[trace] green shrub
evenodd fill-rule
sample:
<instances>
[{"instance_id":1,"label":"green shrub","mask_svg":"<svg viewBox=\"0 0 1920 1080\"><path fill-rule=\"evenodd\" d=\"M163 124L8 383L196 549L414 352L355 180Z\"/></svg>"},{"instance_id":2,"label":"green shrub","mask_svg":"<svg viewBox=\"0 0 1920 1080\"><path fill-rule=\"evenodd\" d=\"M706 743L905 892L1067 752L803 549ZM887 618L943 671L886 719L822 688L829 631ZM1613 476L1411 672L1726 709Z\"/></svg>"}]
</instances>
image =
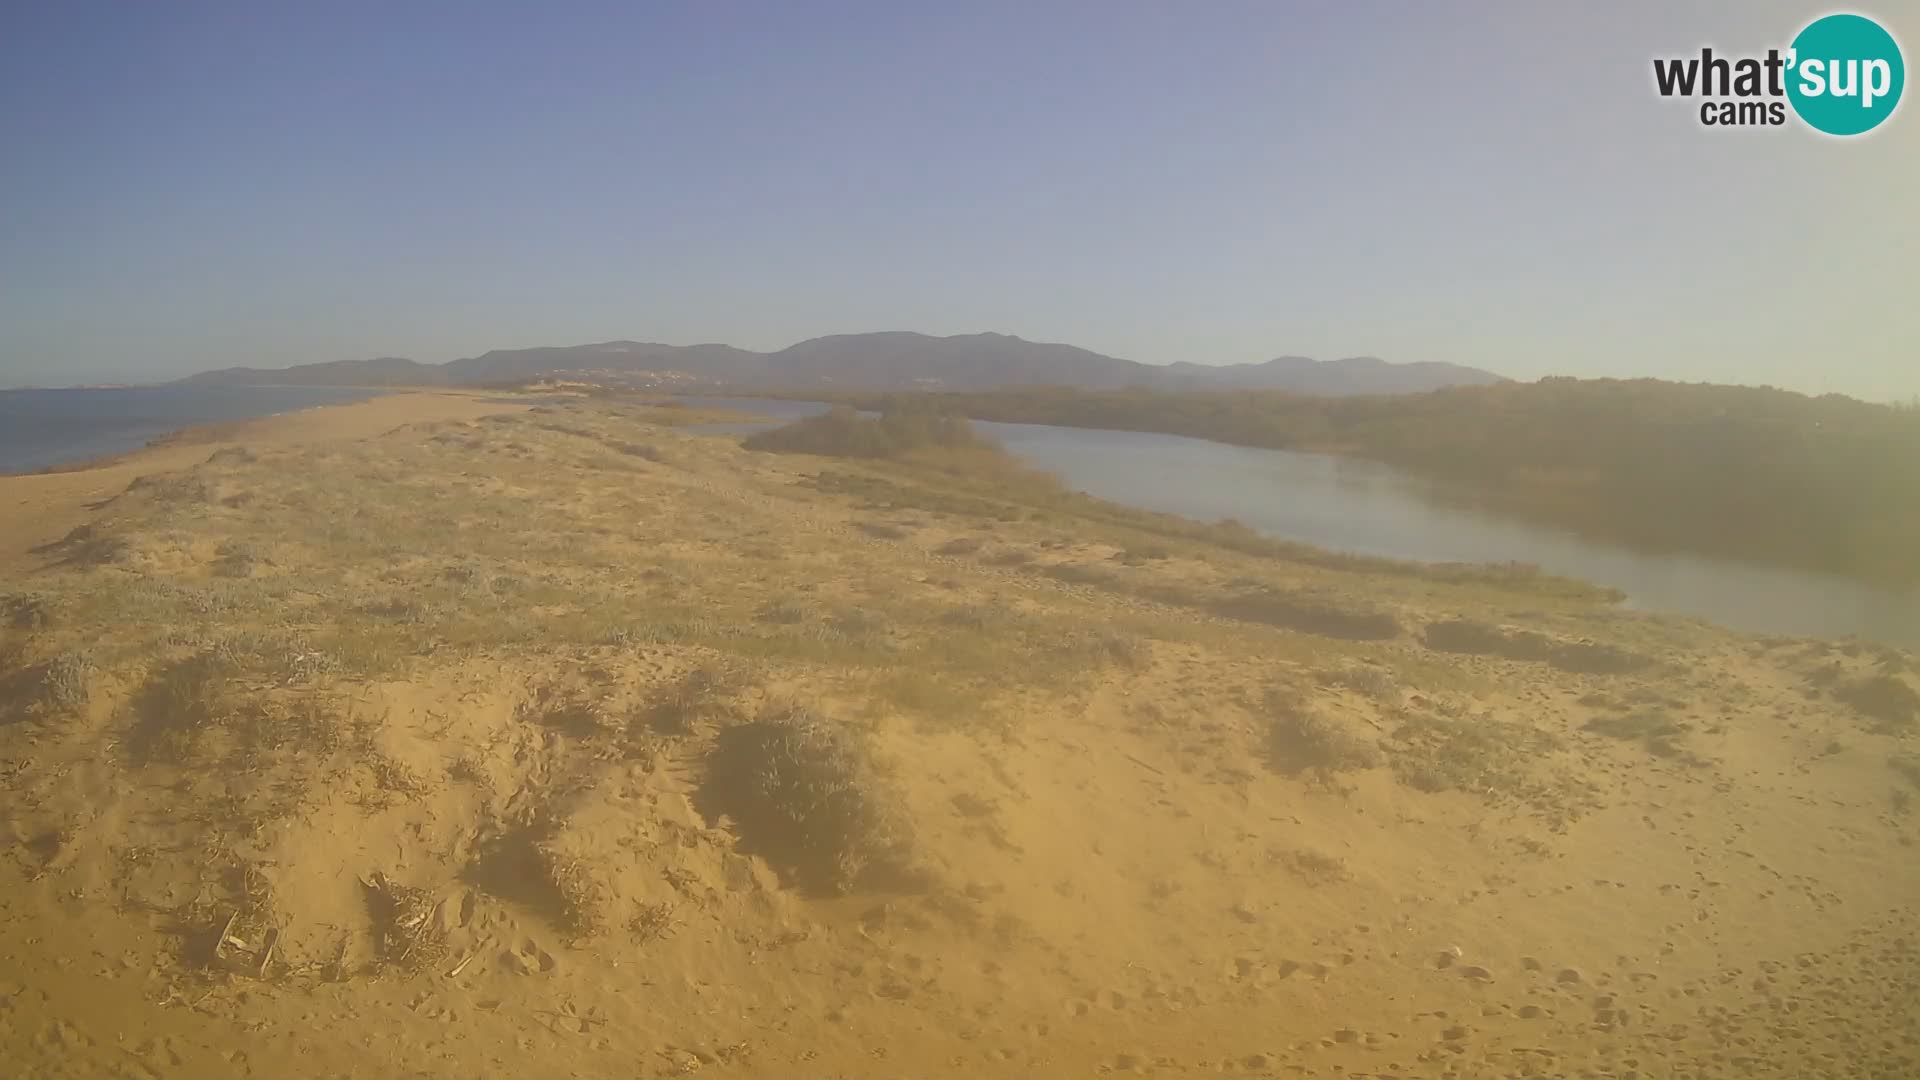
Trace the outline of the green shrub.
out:
<instances>
[{"instance_id":1,"label":"green shrub","mask_svg":"<svg viewBox=\"0 0 1920 1080\"><path fill-rule=\"evenodd\" d=\"M996 445L978 435L964 417L925 411L890 411L878 417L867 417L842 406L822 415L804 418L789 425L752 435L742 443L748 450L841 457L883 459L900 457L919 449L997 449Z\"/></svg>"}]
</instances>

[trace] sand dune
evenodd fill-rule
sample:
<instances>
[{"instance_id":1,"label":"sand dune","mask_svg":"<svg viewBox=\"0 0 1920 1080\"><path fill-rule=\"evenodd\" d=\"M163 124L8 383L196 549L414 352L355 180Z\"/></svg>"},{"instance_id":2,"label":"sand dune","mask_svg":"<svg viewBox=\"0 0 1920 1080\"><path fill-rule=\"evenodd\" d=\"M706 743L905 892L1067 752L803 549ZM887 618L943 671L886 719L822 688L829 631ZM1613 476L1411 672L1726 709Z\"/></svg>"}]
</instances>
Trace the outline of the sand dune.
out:
<instances>
[{"instance_id":1,"label":"sand dune","mask_svg":"<svg viewBox=\"0 0 1920 1080\"><path fill-rule=\"evenodd\" d=\"M0 801L10 855L0 865L0 1045L24 1076L1395 1076L1898 1076L1920 1071L1920 952L1914 939L1920 666L1910 654L1860 644L1745 638L1699 624L1626 615L1563 593L1259 557L914 466L747 453L731 440L684 433L680 411L587 400L526 410L483 398L423 393L283 417L81 473L0 479L10 514L0 664ZM1342 618L1263 619L1278 601Z\"/></svg>"}]
</instances>

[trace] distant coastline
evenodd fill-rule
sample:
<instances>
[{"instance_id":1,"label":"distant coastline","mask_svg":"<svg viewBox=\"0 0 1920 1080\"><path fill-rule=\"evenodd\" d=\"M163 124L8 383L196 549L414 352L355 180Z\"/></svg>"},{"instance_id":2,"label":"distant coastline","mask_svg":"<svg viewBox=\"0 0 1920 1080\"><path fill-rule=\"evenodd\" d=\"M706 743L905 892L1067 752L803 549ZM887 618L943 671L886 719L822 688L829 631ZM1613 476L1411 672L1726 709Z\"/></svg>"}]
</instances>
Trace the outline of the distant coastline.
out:
<instances>
[{"instance_id":1,"label":"distant coastline","mask_svg":"<svg viewBox=\"0 0 1920 1080\"><path fill-rule=\"evenodd\" d=\"M242 387L165 386L87 387L0 390L0 474L15 475L73 471L98 467L154 447L194 440L197 431L213 439L218 431L240 422L321 406L351 403L394 392L397 388L256 386Z\"/></svg>"}]
</instances>

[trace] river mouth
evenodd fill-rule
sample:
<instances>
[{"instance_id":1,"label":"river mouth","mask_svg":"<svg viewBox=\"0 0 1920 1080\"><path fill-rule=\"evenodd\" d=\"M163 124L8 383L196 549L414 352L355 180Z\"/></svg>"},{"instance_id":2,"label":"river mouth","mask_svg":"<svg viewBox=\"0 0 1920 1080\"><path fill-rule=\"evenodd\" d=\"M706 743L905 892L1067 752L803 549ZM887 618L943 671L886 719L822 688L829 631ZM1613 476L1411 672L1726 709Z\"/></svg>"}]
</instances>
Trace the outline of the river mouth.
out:
<instances>
[{"instance_id":1,"label":"river mouth","mask_svg":"<svg viewBox=\"0 0 1920 1080\"><path fill-rule=\"evenodd\" d=\"M1341 457L1237 446L1177 435L975 421L975 426L1029 465L1051 472L1075 490L1123 505L1209 521L1232 518L1273 537L1342 552L1421 562L1528 563L1546 572L1621 590L1629 609L1699 618L1753 633L1831 638L1854 637L1906 646L1920 645L1920 594L1833 575L1682 554L1641 551L1433 499L1423 483L1387 465ZM737 436L824 411L826 403L738 398L687 398L689 404L766 415L767 421L691 428L697 433Z\"/></svg>"}]
</instances>

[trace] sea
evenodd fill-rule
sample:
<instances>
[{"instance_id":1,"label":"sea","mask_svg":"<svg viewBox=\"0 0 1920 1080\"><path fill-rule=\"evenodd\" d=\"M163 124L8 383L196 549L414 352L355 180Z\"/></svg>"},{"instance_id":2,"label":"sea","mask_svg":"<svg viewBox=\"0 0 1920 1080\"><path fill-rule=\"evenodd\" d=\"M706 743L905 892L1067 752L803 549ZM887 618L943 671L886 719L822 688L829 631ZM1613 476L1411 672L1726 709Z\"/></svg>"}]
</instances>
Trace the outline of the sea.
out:
<instances>
[{"instance_id":1,"label":"sea","mask_svg":"<svg viewBox=\"0 0 1920 1080\"><path fill-rule=\"evenodd\" d=\"M181 429L204 424L252 419L305 408L363 400L380 394L379 390L317 387L167 385L148 387L0 390L0 473L24 473L139 449L154 439Z\"/></svg>"}]
</instances>

